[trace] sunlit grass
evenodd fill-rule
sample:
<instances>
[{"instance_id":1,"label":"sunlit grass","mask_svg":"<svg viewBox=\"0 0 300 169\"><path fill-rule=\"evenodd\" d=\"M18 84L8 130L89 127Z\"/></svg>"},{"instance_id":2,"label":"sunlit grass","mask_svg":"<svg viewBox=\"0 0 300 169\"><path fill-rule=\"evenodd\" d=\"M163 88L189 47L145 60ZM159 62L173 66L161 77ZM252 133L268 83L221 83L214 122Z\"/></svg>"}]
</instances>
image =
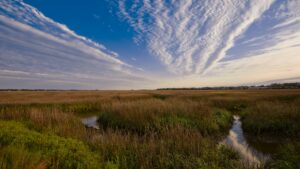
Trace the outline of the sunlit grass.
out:
<instances>
[{"instance_id":1,"label":"sunlit grass","mask_svg":"<svg viewBox=\"0 0 300 169\"><path fill-rule=\"evenodd\" d=\"M231 125L233 114L242 115L243 125L246 133L261 137L268 135L284 136L290 140L297 140L300 136L299 120L300 90L244 90L222 91L194 91L106 91L40 92L0 92L0 163L2 168L123 168L146 168L252 168L242 162L237 153L227 147L219 146L219 142L224 139ZM283 165L297 166L297 158L292 158L300 155L298 141L291 141L289 147L283 148L265 167L278 168ZM99 115L100 131L88 129L80 122L80 117L89 115ZM290 157L289 161L284 157Z\"/></svg>"}]
</instances>

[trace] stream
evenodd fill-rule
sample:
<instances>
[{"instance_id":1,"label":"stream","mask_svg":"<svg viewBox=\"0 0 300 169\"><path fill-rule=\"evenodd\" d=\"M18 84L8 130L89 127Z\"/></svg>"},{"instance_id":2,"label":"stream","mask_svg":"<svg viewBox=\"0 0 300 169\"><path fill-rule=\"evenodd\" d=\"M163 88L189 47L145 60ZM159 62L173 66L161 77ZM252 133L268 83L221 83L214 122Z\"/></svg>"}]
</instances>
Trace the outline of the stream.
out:
<instances>
[{"instance_id":1,"label":"stream","mask_svg":"<svg viewBox=\"0 0 300 169\"><path fill-rule=\"evenodd\" d=\"M242 158L246 163L251 165L254 166L258 166L263 163L270 159L270 153L268 152L263 152L256 149L251 145L249 143L244 134L242 127L242 123L239 116L234 116L234 120L232 128L230 130L228 135L225 140L222 141L222 143L231 147L239 153ZM256 145L265 144L267 143L261 143L256 141Z\"/></svg>"},{"instance_id":2,"label":"stream","mask_svg":"<svg viewBox=\"0 0 300 169\"><path fill-rule=\"evenodd\" d=\"M81 119L81 121L86 127L95 129L99 129L98 121L97 123L98 117L96 116L92 116L90 117L86 117Z\"/></svg>"}]
</instances>

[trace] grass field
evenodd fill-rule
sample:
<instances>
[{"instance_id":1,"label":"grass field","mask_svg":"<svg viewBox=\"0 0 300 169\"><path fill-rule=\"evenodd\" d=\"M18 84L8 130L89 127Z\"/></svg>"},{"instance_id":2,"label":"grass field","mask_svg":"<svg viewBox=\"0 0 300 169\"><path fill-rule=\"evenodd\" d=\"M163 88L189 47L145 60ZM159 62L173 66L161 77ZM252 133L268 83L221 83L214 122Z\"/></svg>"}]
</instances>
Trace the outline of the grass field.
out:
<instances>
[{"instance_id":1,"label":"grass field","mask_svg":"<svg viewBox=\"0 0 300 169\"><path fill-rule=\"evenodd\" d=\"M212 91L191 90L161 91L9 91L0 91L0 168L7 169L41 169L108 168L132 169L139 168L147 169L200 168L208 169L265 168L300 168L300 90L218 90ZM244 132L250 137L260 139L272 139L284 142L268 162L260 166L251 166L243 162L236 151L226 146L218 144L226 137L232 124L232 115L241 115ZM86 128L80 121L81 117L97 114L100 130Z\"/></svg>"}]
</instances>

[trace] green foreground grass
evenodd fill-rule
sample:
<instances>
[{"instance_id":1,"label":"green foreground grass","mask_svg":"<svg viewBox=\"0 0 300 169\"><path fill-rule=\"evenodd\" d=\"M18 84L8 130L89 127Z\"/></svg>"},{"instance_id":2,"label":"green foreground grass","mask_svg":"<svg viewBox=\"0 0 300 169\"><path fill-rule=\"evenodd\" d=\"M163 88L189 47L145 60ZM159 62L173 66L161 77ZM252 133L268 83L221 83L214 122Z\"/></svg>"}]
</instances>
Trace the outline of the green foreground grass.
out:
<instances>
[{"instance_id":1,"label":"green foreground grass","mask_svg":"<svg viewBox=\"0 0 300 169\"><path fill-rule=\"evenodd\" d=\"M54 168L96 168L99 166L99 157L94 153L89 150L89 148L80 141L68 138L64 138L54 135L47 134L43 134L29 129L22 124L18 122L8 121L0 121L0 139L1 147L4 147L0 156L0 164L1 168L34 168L36 165L41 167Z\"/></svg>"},{"instance_id":2,"label":"green foreground grass","mask_svg":"<svg viewBox=\"0 0 300 169\"><path fill-rule=\"evenodd\" d=\"M239 114L242 118L245 133L259 138L270 137L284 137L287 144L281 147L276 154L272 155L272 159L259 168L299 168L300 147L299 142L300 134L300 90L276 90L274 91L146 91L94 92L13 92L7 93L3 92L0 96L0 168L7 169L21 168L28 169L69 169L80 168L133 169L137 168L150 169L197 168L218 169L255 168L243 163L237 152L219 144L226 136L231 126L233 114ZM99 116L100 130L87 129L80 121L80 117L91 114Z\"/></svg>"}]
</instances>

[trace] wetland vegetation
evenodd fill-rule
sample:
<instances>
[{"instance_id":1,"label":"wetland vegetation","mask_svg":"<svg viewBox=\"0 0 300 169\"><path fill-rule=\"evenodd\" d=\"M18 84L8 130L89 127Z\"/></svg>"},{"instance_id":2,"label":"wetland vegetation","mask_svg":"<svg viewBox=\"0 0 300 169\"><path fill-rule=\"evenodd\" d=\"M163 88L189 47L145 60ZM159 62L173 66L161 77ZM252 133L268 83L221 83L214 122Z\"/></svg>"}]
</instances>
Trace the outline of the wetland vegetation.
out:
<instances>
[{"instance_id":1,"label":"wetland vegetation","mask_svg":"<svg viewBox=\"0 0 300 169\"><path fill-rule=\"evenodd\" d=\"M150 169L196 168L213 169L279 168L285 168L297 169L300 165L300 89L280 89L256 90L180 90L136 91L0 91L0 168L7 169L15 168L34 169L71 169L78 168L133 169L137 168ZM265 156L269 156L268 160L253 164L245 161L241 152L237 149L227 144L223 144L224 140L230 136L230 130L235 123L233 116L237 114L240 118L242 133L247 145ZM88 117L92 117L92 121L88 121ZM86 126L82 122L92 124ZM97 128L93 126L97 121Z\"/></svg>"}]
</instances>

